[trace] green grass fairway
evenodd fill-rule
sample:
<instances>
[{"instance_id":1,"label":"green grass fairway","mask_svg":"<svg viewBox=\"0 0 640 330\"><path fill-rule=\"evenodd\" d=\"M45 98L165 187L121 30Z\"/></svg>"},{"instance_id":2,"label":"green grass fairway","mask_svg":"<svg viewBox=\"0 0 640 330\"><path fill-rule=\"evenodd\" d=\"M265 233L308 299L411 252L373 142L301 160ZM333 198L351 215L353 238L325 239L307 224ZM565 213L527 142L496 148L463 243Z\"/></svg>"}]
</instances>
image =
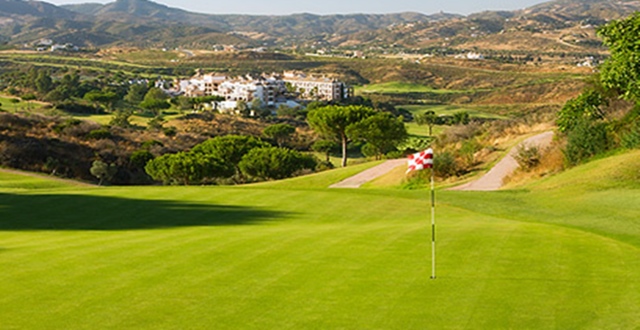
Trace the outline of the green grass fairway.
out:
<instances>
[{"instance_id":1,"label":"green grass fairway","mask_svg":"<svg viewBox=\"0 0 640 330\"><path fill-rule=\"evenodd\" d=\"M33 101L24 101L16 97L4 95L0 95L0 110L2 110L10 112L23 111L40 110L43 106L41 103Z\"/></svg>"},{"instance_id":2,"label":"green grass fairway","mask_svg":"<svg viewBox=\"0 0 640 330\"><path fill-rule=\"evenodd\" d=\"M438 279L429 280L431 270L428 192L393 189L330 190L322 188L348 174L349 168L290 181L237 187L131 187L87 188L29 183L20 188L20 180L29 180L10 174L0 175L0 318L1 329L635 329L640 319L640 153L636 151L591 163L517 191L484 193L438 191Z\"/></svg>"},{"instance_id":3,"label":"green grass fairway","mask_svg":"<svg viewBox=\"0 0 640 330\"><path fill-rule=\"evenodd\" d=\"M388 83L372 84L363 86L359 86L355 89L357 93L377 93L392 94L415 93L431 93L442 94L463 93L469 91L459 90L455 90L435 89L426 85L417 84L413 83L393 82Z\"/></svg>"},{"instance_id":4,"label":"green grass fairway","mask_svg":"<svg viewBox=\"0 0 640 330\"><path fill-rule=\"evenodd\" d=\"M434 111L438 115L452 115L461 112L467 112L473 118L501 119L505 119L506 117L496 114L495 111L491 112L491 107L485 106L469 106L447 105L404 105L398 107L408 110L414 114L422 113L428 111Z\"/></svg>"}]
</instances>

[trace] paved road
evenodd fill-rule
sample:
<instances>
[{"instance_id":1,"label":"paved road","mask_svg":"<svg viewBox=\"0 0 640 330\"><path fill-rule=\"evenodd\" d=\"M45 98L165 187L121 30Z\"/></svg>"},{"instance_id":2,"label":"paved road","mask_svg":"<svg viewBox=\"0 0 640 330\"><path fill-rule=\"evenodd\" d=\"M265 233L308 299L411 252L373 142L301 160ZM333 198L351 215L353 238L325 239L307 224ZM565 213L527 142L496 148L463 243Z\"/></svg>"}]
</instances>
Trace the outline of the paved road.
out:
<instances>
[{"instance_id":1,"label":"paved road","mask_svg":"<svg viewBox=\"0 0 640 330\"><path fill-rule=\"evenodd\" d=\"M364 171L356 175L346 179L340 182L330 186L330 188L358 188L362 185L379 177L389 172L395 168L401 165L407 165L407 159L395 159L393 160L389 160L379 165Z\"/></svg>"},{"instance_id":2,"label":"paved road","mask_svg":"<svg viewBox=\"0 0 640 330\"><path fill-rule=\"evenodd\" d=\"M513 157L517 151L517 146L510 150L510 152L488 172L481 178L463 185L452 188L449 190L472 191L492 191L500 189L502 187L504 178L505 178L518 168L518 163ZM517 145L537 146L540 148L544 148L552 142L554 133L550 131L529 138Z\"/></svg>"}]
</instances>

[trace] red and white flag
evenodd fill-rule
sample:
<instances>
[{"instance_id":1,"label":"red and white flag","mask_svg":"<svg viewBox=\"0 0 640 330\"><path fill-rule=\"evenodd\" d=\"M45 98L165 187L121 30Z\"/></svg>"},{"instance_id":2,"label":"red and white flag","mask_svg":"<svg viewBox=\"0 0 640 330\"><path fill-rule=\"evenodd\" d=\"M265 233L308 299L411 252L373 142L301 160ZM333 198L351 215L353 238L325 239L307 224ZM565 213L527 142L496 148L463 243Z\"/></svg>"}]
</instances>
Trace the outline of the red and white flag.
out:
<instances>
[{"instance_id":1,"label":"red and white flag","mask_svg":"<svg viewBox=\"0 0 640 330\"><path fill-rule=\"evenodd\" d=\"M426 150L418 153L416 153L408 156L408 169L406 173L408 173L414 170L421 170L425 168L433 168L433 150L430 148Z\"/></svg>"}]
</instances>

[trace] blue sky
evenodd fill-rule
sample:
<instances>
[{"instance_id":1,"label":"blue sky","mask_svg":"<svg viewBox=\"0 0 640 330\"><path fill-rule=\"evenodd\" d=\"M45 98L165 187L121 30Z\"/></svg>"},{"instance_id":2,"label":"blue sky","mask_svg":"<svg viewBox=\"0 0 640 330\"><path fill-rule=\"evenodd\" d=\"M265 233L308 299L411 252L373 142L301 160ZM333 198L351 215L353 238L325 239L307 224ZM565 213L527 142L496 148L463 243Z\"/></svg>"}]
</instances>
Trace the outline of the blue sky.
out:
<instances>
[{"instance_id":1,"label":"blue sky","mask_svg":"<svg viewBox=\"0 0 640 330\"><path fill-rule=\"evenodd\" d=\"M315 0L311 1L295 0L247 0L225 1L177 0L157 0L156 2L172 7L179 8L195 12L215 14L230 14L285 15L304 12L318 14L376 13L393 13L409 11L431 14L443 11L448 13L467 14L488 10L512 10L525 8L540 3L546 2L546 0L440 0L393 0L389 1L371 0ZM62 4L94 2L103 3L114 2L107 0L43 0L57 5Z\"/></svg>"}]
</instances>

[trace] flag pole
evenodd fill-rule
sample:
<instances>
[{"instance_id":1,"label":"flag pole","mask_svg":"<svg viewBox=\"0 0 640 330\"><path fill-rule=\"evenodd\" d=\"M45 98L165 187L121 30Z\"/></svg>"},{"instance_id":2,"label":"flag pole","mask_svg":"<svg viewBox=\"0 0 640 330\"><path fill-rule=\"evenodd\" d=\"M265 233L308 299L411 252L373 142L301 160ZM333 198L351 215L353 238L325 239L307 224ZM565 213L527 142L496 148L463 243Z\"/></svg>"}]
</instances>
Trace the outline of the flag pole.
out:
<instances>
[{"instance_id":1,"label":"flag pole","mask_svg":"<svg viewBox=\"0 0 640 330\"><path fill-rule=\"evenodd\" d=\"M435 211L435 194L434 173L434 169L432 165L431 170L431 212L432 234L432 272L431 279L436 279L436 242Z\"/></svg>"}]
</instances>

